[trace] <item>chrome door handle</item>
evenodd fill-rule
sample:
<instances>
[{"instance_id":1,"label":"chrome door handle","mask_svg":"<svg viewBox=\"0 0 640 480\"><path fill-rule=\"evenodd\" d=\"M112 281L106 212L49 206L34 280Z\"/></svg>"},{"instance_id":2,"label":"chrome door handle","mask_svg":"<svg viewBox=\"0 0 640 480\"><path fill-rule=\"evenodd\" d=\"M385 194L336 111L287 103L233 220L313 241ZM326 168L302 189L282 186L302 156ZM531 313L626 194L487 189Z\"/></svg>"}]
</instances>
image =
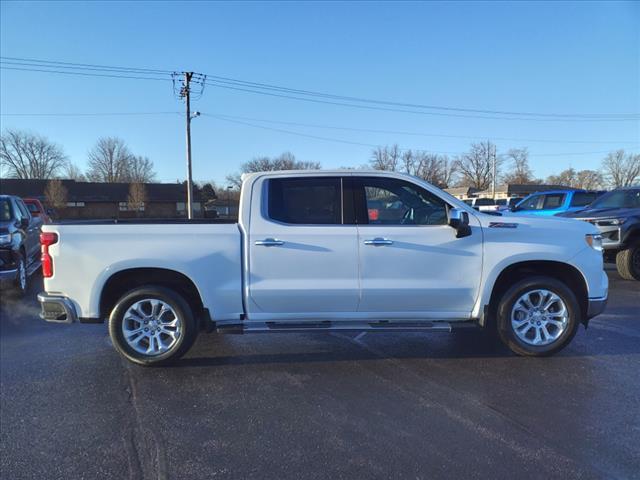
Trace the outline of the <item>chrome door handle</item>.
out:
<instances>
[{"instance_id":1,"label":"chrome door handle","mask_svg":"<svg viewBox=\"0 0 640 480\"><path fill-rule=\"evenodd\" d=\"M366 245L382 246L383 245L392 245L394 241L383 238L378 237L370 240L365 240L364 243Z\"/></svg>"},{"instance_id":2,"label":"chrome door handle","mask_svg":"<svg viewBox=\"0 0 640 480\"><path fill-rule=\"evenodd\" d=\"M284 241L279 240L272 238L267 238L267 239L255 241L255 245L260 246L268 246L266 247L273 246L279 246L284 244Z\"/></svg>"}]
</instances>

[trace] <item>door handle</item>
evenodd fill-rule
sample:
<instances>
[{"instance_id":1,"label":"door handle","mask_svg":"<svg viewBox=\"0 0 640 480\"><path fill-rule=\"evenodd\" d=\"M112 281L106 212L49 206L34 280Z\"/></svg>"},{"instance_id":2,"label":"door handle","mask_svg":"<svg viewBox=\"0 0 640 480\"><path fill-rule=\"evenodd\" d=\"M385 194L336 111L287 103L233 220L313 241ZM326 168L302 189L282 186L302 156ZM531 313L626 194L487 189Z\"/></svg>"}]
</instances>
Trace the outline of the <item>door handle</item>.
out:
<instances>
[{"instance_id":1,"label":"door handle","mask_svg":"<svg viewBox=\"0 0 640 480\"><path fill-rule=\"evenodd\" d=\"M385 238L383 238L378 237L370 240L365 240L364 243L366 245L372 245L376 246L391 245L393 244L393 241Z\"/></svg>"},{"instance_id":2,"label":"door handle","mask_svg":"<svg viewBox=\"0 0 640 480\"><path fill-rule=\"evenodd\" d=\"M284 241L279 240L272 238L267 238L263 240L259 240L255 241L255 245L260 246L265 246L269 247L270 246L280 246L284 244Z\"/></svg>"}]
</instances>

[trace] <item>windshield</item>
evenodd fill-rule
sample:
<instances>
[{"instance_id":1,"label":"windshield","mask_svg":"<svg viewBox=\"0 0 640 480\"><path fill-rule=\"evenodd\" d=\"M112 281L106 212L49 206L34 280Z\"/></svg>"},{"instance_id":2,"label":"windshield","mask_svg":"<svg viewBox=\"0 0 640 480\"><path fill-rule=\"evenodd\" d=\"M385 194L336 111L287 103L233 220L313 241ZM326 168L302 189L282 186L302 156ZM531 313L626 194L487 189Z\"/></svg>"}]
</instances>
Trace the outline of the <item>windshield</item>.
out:
<instances>
[{"instance_id":1,"label":"windshield","mask_svg":"<svg viewBox=\"0 0 640 480\"><path fill-rule=\"evenodd\" d=\"M629 190L618 190L612 191L600 197L591 204L591 209L612 208L640 208L640 189L631 189Z\"/></svg>"},{"instance_id":2,"label":"windshield","mask_svg":"<svg viewBox=\"0 0 640 480\"><path fill-rule=\"evenodd\" d=\"M0 200L0 221L10 221L11 219L11 208L10 203L7 199L4 199Z\"/></svg>"}]
</instances>

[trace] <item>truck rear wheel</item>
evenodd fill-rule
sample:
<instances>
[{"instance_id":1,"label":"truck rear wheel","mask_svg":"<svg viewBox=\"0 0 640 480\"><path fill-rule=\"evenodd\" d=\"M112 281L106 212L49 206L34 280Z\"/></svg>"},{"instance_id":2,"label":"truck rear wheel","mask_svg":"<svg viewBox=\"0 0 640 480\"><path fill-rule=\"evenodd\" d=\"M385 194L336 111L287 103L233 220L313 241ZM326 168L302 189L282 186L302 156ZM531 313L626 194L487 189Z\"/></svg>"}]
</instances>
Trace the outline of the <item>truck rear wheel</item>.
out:
<instances>
[{"instance_id":1,"label":"truck rear wheel","mask_svg":"<svg viewBox=\"0 0 640 480\"><path fill-rule=\"evenodd\" d=\"M537 276L516 283L503 294L497 310L497 321L498 333L502 341L516 354L526 356L547 356L558 352L568 344L576 333L580 318L580 309L575 295L565 284L551 277Z\"/></svg>"},{"instance_id":2,"label":"truck rear wheel","mask_svg":"<svg viewBox=\"0 0 640 480\"><path fill-rule=\"evenodd\" d=\"M618 272L623 279L630 280L640 280L640 241L637 241L626 249L619 251L616 256L616 266Z\"/></svg>"},{"instance_id":3,"label":"truck rear wheel","mask_svg":"<svg viewBox=\"0 0 640 480\"><path fill-rule=\"evenodd\" d=\"M130 361L144 366L163 365L176 360L186 353L194 343L198 331L198 327L190 307L183 297L174 291L161 286L146 286L129 291L117 302L109 318L109 332L112 343L118 352Z\"/></svg>"}]
</instances>

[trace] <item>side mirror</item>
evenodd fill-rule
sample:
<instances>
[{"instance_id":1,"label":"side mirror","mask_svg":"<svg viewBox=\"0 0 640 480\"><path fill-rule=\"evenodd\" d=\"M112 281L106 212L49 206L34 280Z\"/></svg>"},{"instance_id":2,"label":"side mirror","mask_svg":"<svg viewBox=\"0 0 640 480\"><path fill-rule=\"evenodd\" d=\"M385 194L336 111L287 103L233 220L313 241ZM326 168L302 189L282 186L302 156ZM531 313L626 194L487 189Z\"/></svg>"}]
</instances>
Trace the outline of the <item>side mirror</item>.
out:
<instances>
[{"instance_id":1,"label":"side mirror","mask_svg":"<svg viewBox=\"0 0 640 480\"><path fill-rule=\"evenodd\" d=\"M460 238L465 237L471 235L471 229L469 225L469 216L467 212L461 209L457 208L451 208L448 212L448 223L452 228L456 229L456 238Z\"/></svg>"},{"instance_id":2,"label":"side mirror","mask_svg":"<svg viewBox=\"0 0 640 480\"><path fill-rule=\"evenodd\" d=\"M28 219L30 218L23 218L25 217L21 218L20 223L21 228L26 229L29 227L30 220Z\"/></svg>"}]
</instances>

